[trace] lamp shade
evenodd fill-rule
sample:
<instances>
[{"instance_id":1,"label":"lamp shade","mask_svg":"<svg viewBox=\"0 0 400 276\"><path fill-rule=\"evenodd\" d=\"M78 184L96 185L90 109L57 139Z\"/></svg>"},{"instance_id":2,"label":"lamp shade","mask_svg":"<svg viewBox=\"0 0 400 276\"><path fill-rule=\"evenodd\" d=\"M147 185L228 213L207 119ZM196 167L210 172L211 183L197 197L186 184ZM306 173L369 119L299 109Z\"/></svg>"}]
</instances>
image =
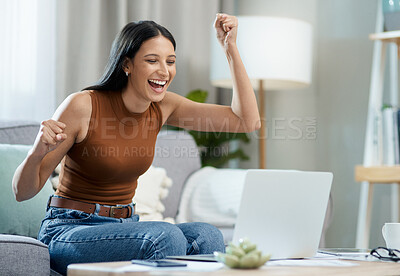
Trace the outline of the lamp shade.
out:
<instances>
[{"instance_id":1,"label":"lamp shade","mask_svg":"<svg viewBox=\"0 0 400 276\"><path fill-rule=\"evenodd\" d=\"M312 28L309 23L295 19L276 17L254 16L238 16L238 30L237 45L247 72L254 88L258 88L259 81L262 80L266 89L271 90L286 90L302 88L311 83L312 61ZM213 86L225 88L232 88L232 82L229 69L224 53L215 36L212 40L210 78Z\"/></svg>"}]
</instances>

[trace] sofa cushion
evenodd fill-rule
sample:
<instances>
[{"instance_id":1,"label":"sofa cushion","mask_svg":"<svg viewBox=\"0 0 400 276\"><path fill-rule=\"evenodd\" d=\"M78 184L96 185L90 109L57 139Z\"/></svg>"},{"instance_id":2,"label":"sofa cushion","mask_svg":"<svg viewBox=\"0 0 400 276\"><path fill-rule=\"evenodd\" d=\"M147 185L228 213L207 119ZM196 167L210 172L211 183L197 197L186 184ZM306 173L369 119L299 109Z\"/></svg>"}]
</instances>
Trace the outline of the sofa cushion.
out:
<instances>
[{"instance_id":1,"label":"sofa cushion","mask_svg":"<svg viewBox=\"0 0 400 276\"><path fill-rule=\"evenodd\" d=\"M4 235L0 234L0 275L50 275L50 259L47 246L39 241L32 238L12 235Z\"/></svg>"},{"instance_id":2,"label":"sofa cushion","mask_svg":"<svg viewBox=\"0 0 400 276\"><path fill-rule=\"evenodd\" d=\"M0 233L5 234L13 234L33 237L37 237L41 222L45 215L47 199L53 192L51 184L48 180L42 190L33 198L29 200L21 202L16 202L12 189L12 180L15 170L24 159L31 147L26 145L18 145L0 144L0 200L1 204L0 211Z\"/></svg>"},{"instance_id":3,"label":"sofa cushion","mask_svg":"<svg viewBox=\"0 0 400 276\"><path fill-rule=\"evenodd\" d=\"M174 223L174 219L170 217L164 218L162 214L165 210L165 207L161 200L167 197L169 192L168 188L169 189L172 185L172 180L168 177L165 169L152 166L150 166L148 170L142 175L138 179L138 183L133 200L136 204L135 208L135 212L140 216L140 221L163 221Z\"/></svg>"},{"instance_id":4,"label":"sofa cushion","mask_svg":"<svg viewBox=\"0 0 400 276\"><path fill-rule=\"evenodd\" d=\"M169 191L168 196L164 199L162 201L166 209L163 213L164 217L171 217L175 218L177 213L183 187L187 178L194 172L201 168L201 162L198 148L192 136L185 131L180 131L164 130L159 133L157 140L153 165L156 167L161 167L165 169L168 175L172 180L173 184Z\"/></svg>"},{"instance_id":5,"label":"sofa cushion","mask_svg":"<svg viewBox=\"0 0 400 276\"><path fill-rule=\"evenodd\" d=\"M181 202L179 208L180 211L176 219L177 223L192 222L204 222L209 223L218 227L229 227L233 228L237 218L245 177L247 170L243 169L233 169L223 168L219 169L212 167L204 167L190 176L186 184L181 197Z\"/></svg>"}]
</instances>

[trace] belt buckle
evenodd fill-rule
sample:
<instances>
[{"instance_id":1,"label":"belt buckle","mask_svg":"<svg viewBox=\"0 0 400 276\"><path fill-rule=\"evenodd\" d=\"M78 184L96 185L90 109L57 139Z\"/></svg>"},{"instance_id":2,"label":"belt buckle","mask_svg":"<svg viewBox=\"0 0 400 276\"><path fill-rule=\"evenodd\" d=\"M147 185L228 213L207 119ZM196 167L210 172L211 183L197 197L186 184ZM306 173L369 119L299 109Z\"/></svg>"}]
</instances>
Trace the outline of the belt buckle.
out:
<instances>
[{"instance_id":1,"label":"belt buckle","mask_svg":"<svg viewBox=\"0 0 400 276\"><path fill-rule=\"evenodd\" d=\"M116 218L115 217L115 215L114 210L117 209L121 209L121 210L125 208L126 207L112 206L111 205L110 213L110 217Z\"/></svg>"}]
</instances>

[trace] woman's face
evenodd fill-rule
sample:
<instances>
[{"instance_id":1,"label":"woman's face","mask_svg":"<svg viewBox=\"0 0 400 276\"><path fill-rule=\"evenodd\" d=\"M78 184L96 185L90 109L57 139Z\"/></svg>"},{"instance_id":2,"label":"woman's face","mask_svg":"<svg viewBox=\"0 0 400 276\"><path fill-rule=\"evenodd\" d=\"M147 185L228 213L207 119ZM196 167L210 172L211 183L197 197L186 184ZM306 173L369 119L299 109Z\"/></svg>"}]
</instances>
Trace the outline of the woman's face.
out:
<instances>
[{"instance_id":1,"label":"woman's face","mask_svg":"<svg viewBox=\"0 0 400 276\"><path fill-rule=\"evenodd\" d=\"M157 102L161 101L163 99L169 85L173 79L176 73L175 63L176 59L174 48L172 43L168 39L161 35L160 35L144 42L135 56L129 63L129 68L131 68L128 82L132 87L136 95L139 99L141 98L146 101Z\"/></svg>"}]
</instances>

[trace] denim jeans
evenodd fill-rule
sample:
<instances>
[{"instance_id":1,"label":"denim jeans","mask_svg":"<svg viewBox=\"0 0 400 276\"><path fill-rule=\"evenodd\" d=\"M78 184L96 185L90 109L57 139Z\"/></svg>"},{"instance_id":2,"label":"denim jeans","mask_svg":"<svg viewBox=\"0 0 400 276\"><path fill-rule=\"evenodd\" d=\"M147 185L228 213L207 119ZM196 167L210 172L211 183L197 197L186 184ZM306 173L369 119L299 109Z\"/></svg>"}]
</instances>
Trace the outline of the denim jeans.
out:
<instances>
[{"instance_id":1,"label":"denim jeans","mask_svg":"<svg viewBox=\"0 0 400 276\"><path fill-rule=\"evenodd\" d=\"M96 210L92 215L81 211L53 207L49 207L38 234L38 239L49 246L51 268L65 275L68 264L74 263L124 261L135 259L161 259L167 256L197 254L208 254L217 251L224 252L225 248L221 232L214 226L204 223L192 223L174 224L158 221L149 221L139 222L139 216L134 214L130 218L121 219L99 216L98 212L100 205L96 204Z\"/></svg>"}]
</instances>

